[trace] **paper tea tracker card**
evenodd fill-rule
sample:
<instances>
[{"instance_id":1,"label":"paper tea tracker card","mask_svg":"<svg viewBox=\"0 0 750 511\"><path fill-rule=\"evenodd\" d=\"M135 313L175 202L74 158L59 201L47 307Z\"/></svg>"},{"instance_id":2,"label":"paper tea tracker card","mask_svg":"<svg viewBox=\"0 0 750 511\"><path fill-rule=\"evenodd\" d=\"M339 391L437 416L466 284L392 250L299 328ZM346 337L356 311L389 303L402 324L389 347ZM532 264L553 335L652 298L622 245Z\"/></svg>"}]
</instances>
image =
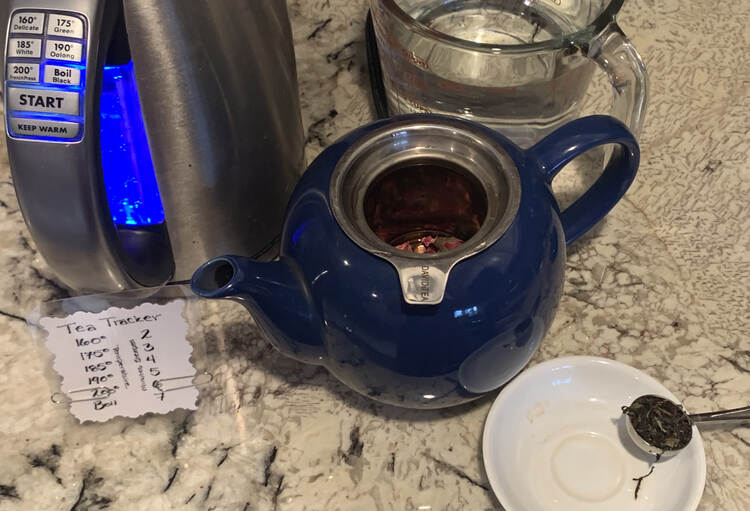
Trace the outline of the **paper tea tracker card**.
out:
<instances>
[{"instance_id":1,"label":"paper tea tracker card","mask_svg":"<svg viewBox=\"0 0 750 511\"><path fill-rule=\"evenodd\" d=\"M54 357L53 367L62 378L60 393L70 401L70 411L81 422L90 421L103 422L117 416L136 417L151 412L164 414L179 408L196 409L198 391L194 384L196 372L191 362L192 346L187 339L188 325L183 315L186 300L176 300L165 304L144 303L133 308L112 308L96 313L80 311L63 318L44 317L39 321L47 334L45 345Z\"/></svg>"}]
</instances>

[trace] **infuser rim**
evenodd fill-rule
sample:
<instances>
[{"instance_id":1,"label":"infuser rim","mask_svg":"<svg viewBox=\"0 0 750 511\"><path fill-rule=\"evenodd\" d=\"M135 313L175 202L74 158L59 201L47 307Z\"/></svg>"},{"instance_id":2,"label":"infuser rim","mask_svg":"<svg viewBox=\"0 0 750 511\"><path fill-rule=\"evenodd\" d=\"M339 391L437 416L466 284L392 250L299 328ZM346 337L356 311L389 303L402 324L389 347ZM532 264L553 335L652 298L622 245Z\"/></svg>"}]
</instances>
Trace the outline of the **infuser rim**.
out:
<instances>
[{"instance_id":1,"label":"infuser rim","mask_svg":"<svg viewBox=\"0 0 750 511\"><path fill-rule=\"evenodd\" d=\"M459 119L430 115L424 115L390 123L370 133L351 146L339 160L331 176L329 192L331 207L335 219L348 238L363 249L393 263L423 263L442 267L447 273L457 263L481 252L498 240L507 230L515 219L520 205L521 187L519 174L515 163L502 146L485 133L483 128ZM415 131L433 129L459 133L479 143L481 150L492 156L501 177L495 183L473 171L472 166L446 158L446 152L415 156L409 155L407 150L399 150L392 154L407 154L401 161L384 160L360 182L363 196L376 179L395 165L422 160L445 161L461 168L479 182L487 196L488 209L479 229L461 246L451 250L434 254L417 254L399 250L378 237L366 221L357 201L345 199L343 191L358 163L366 156L365 151L405 130ZM492 190L507 194L504 210L491 201L489 194ZM349 212L347 207L353 203L357 211ZM498 183L501 178L506 185L503 189ZM351 218L360 214L364 218Z\"/></svg>"},{"instance_id":2,"label":"infuser rim","mask_svg":"<svg viewBox=\"0 0 750 511\"><path fill-rule=\"evenodd\" d=\"M412 17L396 4L396 0L376 0L383 3L390 12L417 33L456 48L490 54L515 54L532 53L564 48L574 43L587 44L595 34L599 34L611 23L624 4L624 0L612 0L593 21L580 30L535 43L513 44L502 44L478 43L455 37L433 29Z\"/></svg>"},{"instance_id":3,"label":"infuser rim","mask_svg":"<svg viewBox=\"0 0 750 511\"><path fill-rule=\"evenodd\" d=\"M434 115L412 115L390 121L355 141L338 161L330 177L329 191L330 205L335 221L350 240L362 249L392 265L396 271L404 301L407 305L426 306L441 304L444 298L450 275L455 265L486 250L505 234L517 218L521 199L521 177L515 162L494 132L478 124L456 118ZM387 243L376 235L365 211L365 197L377 177L399 165L422 161L431 157L433 161L457 164L461 171L472 174L484 191L487 210L483 221L478 230L459 247L429 255L408 253Z\"/></svg>"}]
</instances>

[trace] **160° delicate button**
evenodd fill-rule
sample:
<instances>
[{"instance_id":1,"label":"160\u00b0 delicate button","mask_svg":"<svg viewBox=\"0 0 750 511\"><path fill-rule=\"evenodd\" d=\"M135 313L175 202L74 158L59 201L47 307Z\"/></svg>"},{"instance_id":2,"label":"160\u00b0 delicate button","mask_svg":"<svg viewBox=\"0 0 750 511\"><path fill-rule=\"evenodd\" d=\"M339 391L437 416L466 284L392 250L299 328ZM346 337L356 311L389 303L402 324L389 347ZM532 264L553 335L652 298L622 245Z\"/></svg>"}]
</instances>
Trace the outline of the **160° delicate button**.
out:
<instances>
[{"instance_id":1,"label":"160\u00b0 delicate button","mask_svg":"<svg viewBox=\"0 0 750 511\"><path fill-rule=\"evenodd\" d=\"M43 33L45 14L41 12L22 12L14 15L11 22L10 29L10 33L18 33L41 34Z\"/></svg>"}]
</instances>

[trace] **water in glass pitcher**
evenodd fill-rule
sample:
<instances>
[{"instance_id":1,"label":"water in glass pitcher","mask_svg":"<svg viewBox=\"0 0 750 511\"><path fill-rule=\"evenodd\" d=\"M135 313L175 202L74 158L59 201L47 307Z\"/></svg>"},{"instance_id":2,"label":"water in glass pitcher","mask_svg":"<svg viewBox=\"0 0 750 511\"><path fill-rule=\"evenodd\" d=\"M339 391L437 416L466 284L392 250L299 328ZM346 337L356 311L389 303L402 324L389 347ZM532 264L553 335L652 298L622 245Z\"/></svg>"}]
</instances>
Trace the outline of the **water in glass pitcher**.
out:
<instances>
[{"instance_id":1,"label":"water in glass pitcher","mask_svg":"<svg viewBox=\"0 0 750 511\"><path fill-rule=\"evenodd\" d=\"M501 132L522 146L528 147L557 127L577 117L595 66L588 60L576 54L563 44L552 44L547 48L521 52L502 50L494 51L473 47L470 43L498 45L524 45L554 40L583 28L589 20L579 10L559 4L570 0L527 1L513 0L396 0L397 4L415 20L436 31L468 43L451 44L418 30L387 37L384 43L389 47L382 64L384 70L389 107L395 112L428 112L456 115L480 122Z\"/></svg>"},{"instance_id":2,"label":"water in glass pitcher","mask_svg":"<svg viewBox=\"0 0 750 511\"><path fill-rule=\"evenodd\" d=\"M560 3L549 5L542 2L510 0L455 0L446 2L433 0L417 2L411 1L396 1L401 6L407 6L408 14L421 23L439 32L467 41L485 44L512 45L545 41L579 29L575 19L570 19L556 6Z\"/></svg>"}]
</instances>

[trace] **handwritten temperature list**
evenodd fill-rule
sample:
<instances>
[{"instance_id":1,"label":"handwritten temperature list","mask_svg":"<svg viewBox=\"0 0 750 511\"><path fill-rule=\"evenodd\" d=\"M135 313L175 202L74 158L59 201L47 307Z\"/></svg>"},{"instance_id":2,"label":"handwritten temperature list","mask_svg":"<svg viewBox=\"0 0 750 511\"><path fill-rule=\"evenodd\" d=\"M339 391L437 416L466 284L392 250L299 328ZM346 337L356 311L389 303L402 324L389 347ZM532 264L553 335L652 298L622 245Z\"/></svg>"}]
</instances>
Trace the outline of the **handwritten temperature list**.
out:
<instances>
[{"instance_id":1,"label":"handwritten temperature list","mask_svg":"<svg viewBox=\"0 0 750 511\"><path fill-rule=\"evenodd\" d=\"M100 313L78 312L64 318L42 318L40 323L47 333L46 346L54 356L54 369L62 378L59 401L70 402L70 412L81 421L106 421L116 416L135 417L149 412L167 413L178 408L195 409L199 392L193 384L195 370L190 360L192 347L187 338L188 325L183 316L185 300L176 300L163 305L147 303L130 309L112 307Z\"/></svg>"}]
</instances>

